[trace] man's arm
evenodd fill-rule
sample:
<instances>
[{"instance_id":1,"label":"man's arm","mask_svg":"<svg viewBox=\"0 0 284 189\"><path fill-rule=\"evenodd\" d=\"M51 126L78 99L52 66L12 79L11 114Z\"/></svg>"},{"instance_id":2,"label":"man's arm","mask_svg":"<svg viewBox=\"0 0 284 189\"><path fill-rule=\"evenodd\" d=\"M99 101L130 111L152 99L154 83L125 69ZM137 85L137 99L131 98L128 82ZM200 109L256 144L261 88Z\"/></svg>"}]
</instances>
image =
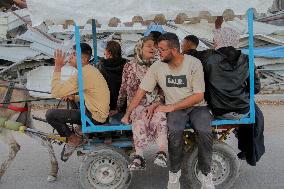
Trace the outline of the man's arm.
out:
<instances>
[{"instance_id":1,"label":"man's arm","mask_svg":"<svg viewBox=\"0 0 284 189\"><path fill-rule=\"evenodd\" d=\"M192 107L197 104L198 104L204 100L204 93L198 93L194 94L188 97L184 100L178 103L174 104L173 105L174 111L188 108Z\"/></svg>"},{"instance_id":2,"label":"man's arm","mask_svg":"<svg viewBox=\"0 0 284 189\"><path fill-rule=\"evenodd\" d=\"M188 97L182 101L174 104L166 105L161 105L154 111L157 112L167 112L165 113L171 112L188 108L192 107L197 104L204 100L204 93L197 93Z\"/></svg>"},{"instance_id":3,"label":"man's arm","mask_svg":"<svg viewBox=\"0 0 284 189\"><path fill-rule=\"evenodd\" d=\"M73 94L78 92L77 75L77 74L70 77L67 81L63 82L61 82L61 70L64 65L65 57L65 52L64 54L61 50L57 50L55 53L54 58L55 56L55 64L53 76L52 81L52 85L51 92L53 97L57 98L61 98L68 95Z\"/></svg>"}]
</instances>

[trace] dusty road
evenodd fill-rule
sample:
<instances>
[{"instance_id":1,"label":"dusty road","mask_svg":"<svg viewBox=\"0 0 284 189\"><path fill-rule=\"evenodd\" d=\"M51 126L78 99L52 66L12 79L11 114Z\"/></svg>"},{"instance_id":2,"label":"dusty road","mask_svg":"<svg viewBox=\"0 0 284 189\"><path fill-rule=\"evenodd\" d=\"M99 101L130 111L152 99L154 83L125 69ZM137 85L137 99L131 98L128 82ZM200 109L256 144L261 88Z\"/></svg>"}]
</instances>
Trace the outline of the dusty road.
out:
<instances>
[{"instance_id":1,"label":"dusty road","mask_svg":"<svg viewBox=\"0 0 284 189\"><path fill-rule=\"evenodd\" d=\"M48 172L48 168L49 164L46 152L37 142L25 136L17 134L16 137L21 145L22 149L18 154L15 161L2 179L0 185L0 189L81 189L81 187L78 176L79 175L78 170L81 159L75 156L66 163L59 161L60 170L59 173L58 181L54 183L47 183L46 179ZM236 189L284 189L284 106L273 106L265 105L260 107L263 111L265 116L265 135L266 153L256 167L250 167L244 161L241 167L240 175L234 187ZM146 172L134 174L130 189L162 189L166 188L167 179L168 174L167 169L161 169L151 165L152 156L150 153L147 157L148 163L148 168ZM0 161L2 161L7 152L7 148L2 144L0 144ZM229 139L229 143L236 149L236 141L233 136ZM49 129L46 125L37 123L37 127L47 131ZM58 157L62 147L63 146L54 146ZM42 114L42 112L36 112L36 114Z\"/></svg>"}]
</instances>

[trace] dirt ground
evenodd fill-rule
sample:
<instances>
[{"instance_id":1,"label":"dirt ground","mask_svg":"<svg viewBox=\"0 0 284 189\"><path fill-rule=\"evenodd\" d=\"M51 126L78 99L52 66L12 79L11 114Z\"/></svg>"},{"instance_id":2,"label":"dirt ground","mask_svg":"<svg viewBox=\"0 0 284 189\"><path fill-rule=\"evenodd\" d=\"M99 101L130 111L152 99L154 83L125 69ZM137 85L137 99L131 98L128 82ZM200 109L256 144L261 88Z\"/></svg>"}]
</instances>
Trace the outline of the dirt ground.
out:
<instances>
[{"instance_id":1,"label":"dirt ground","mask_svg":"<svg viewBox=\"0 0 284 189\"><path fill-rule=\"evenodd\" d=\"M15 135L21 146L21 150L18 154L15 160L0 182L0 188L5 189L82 189L79 179L79 167L81 163L81 158L74 156L66 163L59 161L59 168L58 181L53 183L48 183L46 179L48 172L49 163L46 151L36 141L17 133ZM273 105L266 103L270 105L260 105L265 117L265 138L266 152L256 167L252 167L243 162L240 171L240 175L235 184L234 189L284 189L284 166L283 162L284 152L284 105ZM132 183L129 189L162 189L166 188L168 177L168 170L159 168L153 165L153 153L155 146L147 152L146 158L148 164L146 172L135 173L132 179ZM3 161L7 154L7 147L0 143L0 161ZM47 131L51 131L50 126L36 121L36 127L41 130ZM233 135L227 141L237 152L237 142ZM32 113L40 117L44 117L44 110L37 110ZM58 160L62 146L54 145Z\"/></svg>"}]
</instances>

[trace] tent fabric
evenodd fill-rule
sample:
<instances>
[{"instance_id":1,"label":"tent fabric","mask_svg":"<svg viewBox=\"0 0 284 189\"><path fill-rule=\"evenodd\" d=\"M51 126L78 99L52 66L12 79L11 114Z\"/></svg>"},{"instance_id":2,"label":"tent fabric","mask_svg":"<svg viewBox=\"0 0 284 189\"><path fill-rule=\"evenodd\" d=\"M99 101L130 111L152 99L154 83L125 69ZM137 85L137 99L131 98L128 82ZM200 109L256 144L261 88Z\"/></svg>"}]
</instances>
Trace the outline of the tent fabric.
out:
<instances>
[{"instance_id":1,"label":"tent fabric","mask_svg":"<svg viewBox=\"0 0 284 189\"><path fill-rule=\"evenodd\" d=\"M254 51L254 56L257 57L274 58L284 58L284 46L279 46L275 47L271 47L259 48L255 48ZM245 54L249 54L249 50L248 49L244 49L241 51Z\"/></svg>"},{"instance_id":2,"label":"tent fabric","mask_svg":"<svg viewBox=\"0 0 284 189\"><path fill-rule=\"evenodd\" d=\"M152 23L152 25L151 23L145 32L144 31L144 36L146 36L151 35L149 34L153 31L156 31L162 33L162 34L166 32L165 31L162 26L158 24Z\"/></svg>"},{"instance_id":3,"label":"tent fabric","mask_svg":"<svg viewBox=\"0 0 284 189\"><path fill-rule=\"evenodd\" d=\"M222 15L224 10L229 9L233 10L236 15L245 14L249 8L255 8L259 13L267 12L268 8L272 7L273 0L241 0L237 1L225 0L198 0L200 1L192 0L50 0L46 1L36 0L27 0L28 9L30 10L32 22L34 26L41 24L44 21L49 20L57 24L63 23L66 20L74 20L79 25L83 25L90 19L97 19L99 23L108 23L110 19L114 17L119 18L123 22L130 22L134 16L141 16L144 20L153 19L156 15L161 14L165 15L166 19L170 20L174 19L180 13L185 13L190 17L193 15L197 16L202 11L209 11L213 15Z\"/></svg>"}]
</instances>

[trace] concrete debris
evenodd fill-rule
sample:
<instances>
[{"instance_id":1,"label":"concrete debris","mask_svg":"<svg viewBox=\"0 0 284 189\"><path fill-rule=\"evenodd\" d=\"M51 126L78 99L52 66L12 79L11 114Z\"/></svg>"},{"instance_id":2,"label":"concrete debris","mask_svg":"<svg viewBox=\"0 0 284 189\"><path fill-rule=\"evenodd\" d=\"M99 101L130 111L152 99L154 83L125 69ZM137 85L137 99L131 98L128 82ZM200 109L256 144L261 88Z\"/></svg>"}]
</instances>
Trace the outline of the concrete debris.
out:
<instances>
[{"instance_id":1,"label":"concrete debris","mask_svg":"<svg viewBox=\"0 0 284 189\"><path fill-rule=\"evenodd\" d=\"M35 89L41 91L46 91L50 92L51 88L51 80L53 72L54 67L52 66L43 66L39 67L30 71L27 75L27 83L26 87L29 89ZM73 73L77 71L72 67L68 66L64 66L61 71L62 72L61 79L63 80L67 80L71 74L75 74ZM49 94L38 93L34 92L30 92L30 96L31 95L35 97L38 97L47 98L52 96Z\"/></svg>"},{"instance_id":2,"label":"concrete debris","mask_svg":"<svg viewBox=\"0 0 284 189\"><path fill-rule=\"evenodd\" d=\"M197 0L175 1L173 6L173 0L122 0L118 1L108 0L79 0L73 1L66 6L66 1L50 0L46 1L32 0L28 0L28 4L31 11L31 16L34 27L46 20L50 20L56 24L60 24L64 23L64 19L73 20L80 26L82 26L86 24L90 18L96 18L99 26L102 23L108 23L109 26L118 26L122 23L123 24L127 23L132 26L133 24L138 22L147 25L148 22L155 21L155 23L164 24L169 20L174 20L180 23L183 20L194 18L206 18L211 21L218 16L223 15L226 20L230 20L234 18L243 16L249 8L254 7L256 15L267 12L268 8L272 6L274 0L257 0L253 1L249 0L243 0L241 2L219 0L215 0L214 3L208 3L208 0L203 0L195 1Z\"/></svg>"},{"instance_id":3,"label":"concrete debris","mask_svg":"<svg viewBox=\"0 0 284 189\"><path fill-rule=\"evenodd\" d=\"M47 21L36 27L31 27L30 12L26 9L21 9L14 12L0 12L0 78L9 79L18 79L25 82L30 89L49 91L53 62L53 54L56 49L63 49L69 52L74 43L74 21L67 21L63 24L57 25ZM142 37L147 27L153 20L146 20L141 17L136 17L130 22L121 22L116 19L112 19L114 23L97 23L97 54L100 58L104 56L104 50L108 41L113 40L119 41L122 47L123 55L126 58L131 58L134 53L134 47L138 39ZM162 21L164 24L163 29L168 32L175 32L181 40L188 35L197 35L200 39L200 44L197 50L204 50L212 47L213 41L213 37L214 21L217 15L213 15L203 12L194 17L190 17L185 14L179 14L175 20ZM274 57L255 57L255 64L262 73L263 93L283 93L284 88L284 58ZM273 47L284 46L284 28L283 24L272 25L269 19L274 18L273 16L283 15L283 12L281 12L265 15L261 14L254 23L254 33L255 47ZM240 32L241 36L239 48L248 48L248 31L246 17L245 15L236 15L230 16L227 12L224 16L225 20L224 26L233 28ZM88 23L80 28L81 40L93 46L92 37L93 39L91 22L86 22ZM74 71L67 67L64 71L64 79L67 79L70 74ZM157 19L166 18L161 15ZM38 97L41 94L31 94Z\"/></svg>"}]
</instances>

